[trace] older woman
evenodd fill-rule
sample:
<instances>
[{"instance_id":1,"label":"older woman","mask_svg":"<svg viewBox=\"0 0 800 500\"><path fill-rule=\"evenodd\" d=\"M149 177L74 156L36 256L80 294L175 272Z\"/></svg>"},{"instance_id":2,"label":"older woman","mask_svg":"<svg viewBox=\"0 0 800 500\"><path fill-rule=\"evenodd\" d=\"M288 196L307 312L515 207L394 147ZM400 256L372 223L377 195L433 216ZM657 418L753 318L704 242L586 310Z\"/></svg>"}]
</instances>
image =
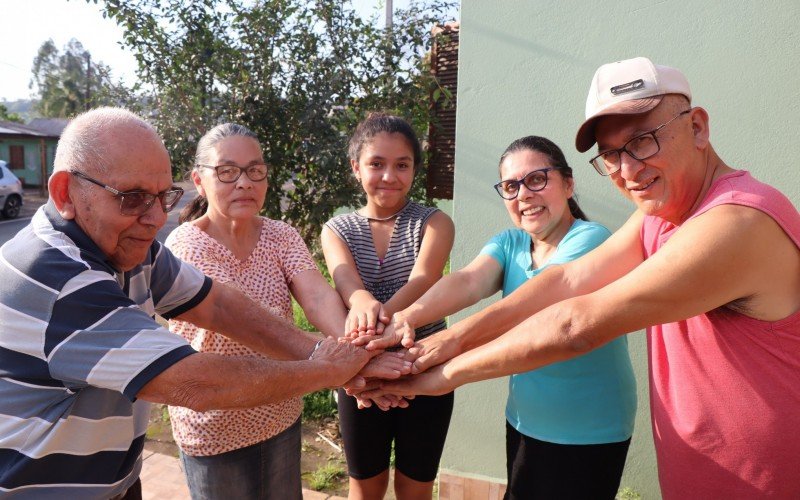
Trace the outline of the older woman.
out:
<instances>
[{"instance_id":1,"label":"older woman","mask_svg":"<svg viewBox=\"0 0 800 500\"><path fill-rule=\"evenodd\" d=\"M343 330L346 314L342 301L318 270L298 232L287 224L259 216L268 188L267 178L268 170L256 135L243 126L229 123L212 128L198 143L195 166L190 175L200 195L181 214L181 224L168 238L166 244L178 257L191 263L216 280L236 286L274 314L292 320L291 296L295 297L312 323L327 335L339 336ZM301 398L294 398L279 403L250 409L197 412L181 407L169 407L175 439L181 450L181 457L193 499L228 498L301 499L300 460L301 435L300 430ZM170 321L170 329L186 338L199 351L238 356L260 356L256 352L218 333L182 321Z\"/></svg>"}]
</instances>

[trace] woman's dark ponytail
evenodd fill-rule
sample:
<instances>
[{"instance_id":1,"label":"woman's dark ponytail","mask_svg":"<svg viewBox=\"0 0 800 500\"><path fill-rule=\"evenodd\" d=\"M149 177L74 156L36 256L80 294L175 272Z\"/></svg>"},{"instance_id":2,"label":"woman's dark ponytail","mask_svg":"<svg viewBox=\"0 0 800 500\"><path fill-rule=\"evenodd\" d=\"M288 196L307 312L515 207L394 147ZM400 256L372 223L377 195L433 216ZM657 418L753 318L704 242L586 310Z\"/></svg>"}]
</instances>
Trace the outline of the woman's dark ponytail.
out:
<instances>
[{"instance_id":1,"label":"woman's dark ponytail","mask_svg":"<svg viewBox=\"0 0 800 500\"><path fill-rule=\"evenodd\" d=\"M181 211L179 215L179 224L195 220L205 214L208 208L208 201L203 195L197 195L194 199L187 204Z\"/></svg>"}]
</instances>

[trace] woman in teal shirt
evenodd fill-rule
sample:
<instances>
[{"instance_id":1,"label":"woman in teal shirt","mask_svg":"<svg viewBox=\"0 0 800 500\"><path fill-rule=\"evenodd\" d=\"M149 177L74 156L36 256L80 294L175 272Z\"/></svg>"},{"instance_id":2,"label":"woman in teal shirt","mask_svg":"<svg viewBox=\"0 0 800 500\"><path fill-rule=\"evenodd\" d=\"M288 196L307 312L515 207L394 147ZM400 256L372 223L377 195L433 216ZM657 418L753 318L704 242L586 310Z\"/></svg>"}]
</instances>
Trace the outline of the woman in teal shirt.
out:
<instances>
[{"instance_id":1,"label":"woman in teal shirt","mask_svg":"<svg viewBox=\"0 0 800 500\"><path fill-rule=\"evenodd\" d=\"M613 499L617 492L631 438L636 408L635 380L628 353L626 337L620 337L601 348L576 358L510 377L508 402L506 407L508 488L505 498L518 499L541 498ZM416 302L393 317L393 324L425 325L430 319L454 313L502 290L504 297L529 279L534 279L545 267L571 261L592 250L611 235L607 228L588 220L573 198L574 184L572 171L559 147L543 137L529 136L513 141L500 158L500 182L494 186L504 202L515 228L504 231L491 239L473 261L463 269L444 277Z\"/></svg>"}]
</instances>

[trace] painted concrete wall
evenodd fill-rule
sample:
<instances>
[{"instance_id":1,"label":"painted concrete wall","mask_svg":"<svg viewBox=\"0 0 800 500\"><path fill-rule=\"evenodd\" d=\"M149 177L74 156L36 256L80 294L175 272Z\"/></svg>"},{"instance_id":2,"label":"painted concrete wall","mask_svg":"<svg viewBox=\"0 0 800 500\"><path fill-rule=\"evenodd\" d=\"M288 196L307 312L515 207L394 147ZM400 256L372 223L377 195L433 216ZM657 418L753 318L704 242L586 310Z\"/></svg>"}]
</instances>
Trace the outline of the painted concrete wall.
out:
<instances>
[{"instance_id":1,"label":"painted concrete wall","mask_svg":"<svg viewBox=\"0 0 800 500\"><path fill-rule=\"evenodd\" d=\"M800 128L800 36L797 27L800 5L796 0L761 2L728 0L724 2L680 0L655 1L511 0L462 0L460 47L454 216L457 232L451 263L454 270L466 265L490 236L510 225L501 201L490 187L496 182L498 157L512 140L527 134L545 135L561 145L575 171L578 200L590 217L616 230L633 210L613 188L609 181L597 175L587 163L591 153L579 154L574 148L574 135L583 118L585 100L592 75L600 64L645 54L657 63L680 67L688 77L694 94L694 104L707 108L711 118L711 138L717 152L731 167L748 169L757 177L778 187L800 206L800 143L795 136ZM503 410L507 391L505 379L464 386L457 391L456 408L442 464L445 471L505 481L504 430ZM659 497L650 430L644 333L640 332L628 336L639 385L639 410L633 442L622 486L629 486L649 499Z\"/></svg>"}]
</instances>

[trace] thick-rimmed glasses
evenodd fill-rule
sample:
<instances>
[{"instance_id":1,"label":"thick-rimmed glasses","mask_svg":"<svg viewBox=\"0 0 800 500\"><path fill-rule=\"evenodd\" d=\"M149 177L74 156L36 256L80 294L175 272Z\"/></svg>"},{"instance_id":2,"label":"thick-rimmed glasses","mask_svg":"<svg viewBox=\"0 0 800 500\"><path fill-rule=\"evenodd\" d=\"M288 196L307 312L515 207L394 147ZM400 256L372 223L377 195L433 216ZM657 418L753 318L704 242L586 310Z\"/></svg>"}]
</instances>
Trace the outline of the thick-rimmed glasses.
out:
<instances>
[{"instance_id":1,"label":"thick-rimmed glasses","mask_svg":"<svg viewBox=\"0 0 800 500\"><path fill-rule=\"evenodd\" d=\"M692 111L689 109L679 113L666 122L652 130L641 134L631 139L620 148L605 151L594 157L589 161L600 175L605 176L612 175L621 169L621 156L623 151L633 158L640 161L652 157L660 151L660 145L656 137L656 133L681 116Z\"/></svg>"},{"instance_id":2,"label":"thick-rimmed glasses","mask_svg":"<svg viewBox=\"0 0 800 500\"><path fill-rule=\"evenodd\" d=\"M262 162L244 167L240 167L236 165L206 165L198 164L197 167L213 169L219 181L225 183L232 183L238 180L244 172L249 179L254 182L259 182L265 179L268 174L268 166Z\"/></svg>"},{"instance_id":3,"label":"thick-rimmed glasses","mask_svg":"<svg viewBox=\"0 0 800 500\"><path fill-rule=\"evenodd\" d=\"M546 187L548 179L547 173L555 168L549 167L532 171L527 174L520 180L504 180L494 185L495 190L503 199L512 200L518 196L520 190L520 186L524 184L526 188L533 192L540 191Z\"/></svg>"},{"instance_id":4,"label":"thick-rimmed glasses","mask_svg":"<svg viewBox=\"0 0 800 500\"><path fill-rule=\"evenodd\" d=\"M154 203L156 199L159 199L163 210L166 213L172 210L184 193L183 189L178 187L173 187L167 190L154 194L142 190L127 191L123 192L109 186L77 170L68 170L71 174L97 185L110 192L120 199L120 211L123 215L134 216L140 216L147 212Z\"/></svg>"}]
</instances>

